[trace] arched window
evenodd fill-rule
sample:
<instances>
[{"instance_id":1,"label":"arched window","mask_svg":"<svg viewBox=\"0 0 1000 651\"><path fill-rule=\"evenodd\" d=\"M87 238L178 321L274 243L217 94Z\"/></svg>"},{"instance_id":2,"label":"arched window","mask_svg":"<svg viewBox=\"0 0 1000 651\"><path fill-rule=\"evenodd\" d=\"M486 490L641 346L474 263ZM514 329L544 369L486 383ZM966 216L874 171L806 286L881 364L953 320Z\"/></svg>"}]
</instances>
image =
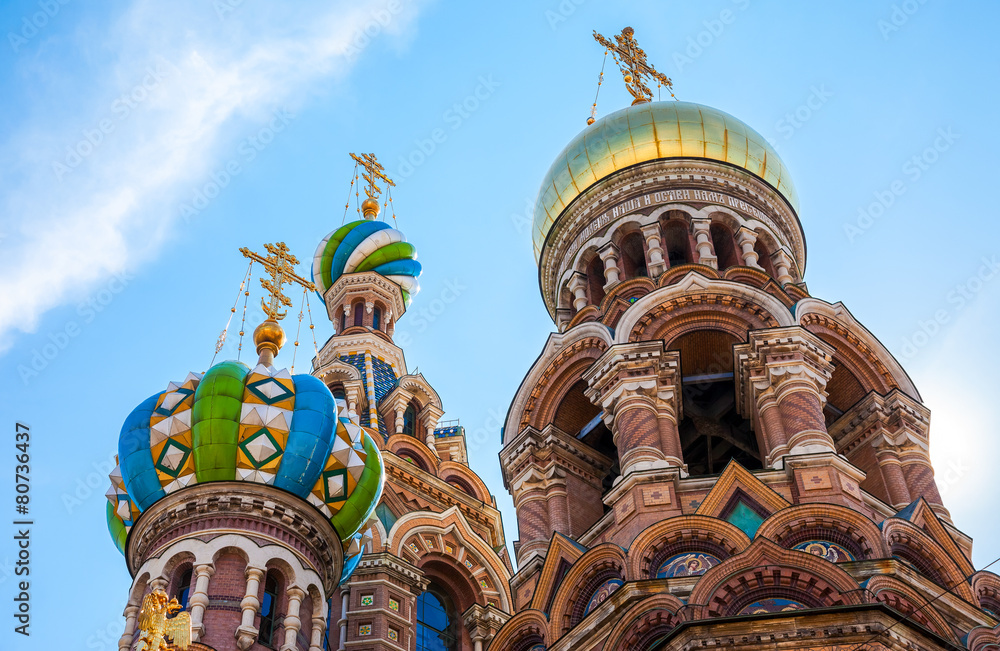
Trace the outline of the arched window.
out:
<instances>
[{"instance_id":1,"label":"arched window","mask_svg":"<svg viewBox=\"0 0 1000 651\"><path fill-rule=\"evenodd\" d=\"M176 597L182 608L186 608L189 600L191 586L193 573L191 569L188 569L182 574L178 585L178 589Z\"/></svg>"},{"instance_id":2,"label":"arched window","mask_svg":"<svg viewBox=\"0 0 1000 651\"><path fill-rule=\"evenodd\" d=\"M417 603L417 628L416 651L456 651L459 647L458 637L455 630L458 619L452 611L449 599L432 585L430 589L419 596Z\"/></svg>"},{"instance_id":3,"label":"arched window","mask_svg":"<svg viewBox=\"0 0 1000 651\"><path fill-rule=\"evenodd\" d=\"M678 221L670 221L664 225L663 231L664 235L664 241L663 248L670 267L692 263L693 258L688 228L686 222Z\"/></svg>"},{"instance_id":4,"label":"arched window","mask_svg":"<svg viewBox=\"0 0 1000 651\"><path fill-rule=\"evenodd\" d=\"M406 407L403 416L403 434L411 436L415 436L416 415L416 411L412 404Z\"/></svg>"},{"instance_id":5,"label":"arched window","mask_svg":"<svg viewBox=\"0 0 1000 651\"><path fill-rule=\"evenodd\" d=\"M373 310L373 327L376 331L381 329L381 322L382 312L380 308L376 306Z\"/></svg>"},{"instance_id":6,"label":"arched window","mask_svg":"<svg viewBox=\"0 0 1000 651\"><path fill-rule=\"evenodd\" d=\"M769 253L765 244L759 239L755 243L754 249L758 256L758 264L773 278L777 276Z\"/></svg>"},{"instance_id":7,"label":"arched window","mask_svg":"<svg viewBox=\"0 0 1000 651\"><path fill-rule=\"evenodd\" d=\"M620 253L621 260L626 279L648 276L645 257L644 240L640 233L634 232L627 235L621 240Z\"/></svg>"},{"instance_id":8,"label":"arched window","mask_svg":"<svg viewBox=\"0 0 1000 651\"><path fill-rule=\"evenodd\" d=\"M740 264L736 249L734 236L728 227L718 222L713 222L710 227L710 233L718 263L718 269L721 271Z\"/></svg>"},{"instance_id":9,"label":"arched window","mask_svg":"<svg viewBox=\"0 0 1000 651\"><path fill-rule=\"evenodd\" d=\"M354 305L353 312L353 326L359 326L363 325L363 305L360 301Z\"/></svg>"},{"instance_id":10,"label":"arched window","mask_svg":"<svg viewBox=\"0 0 1000 651\"><path fill-rule=\"evenodd\" d=\"M273 648L273 640L276 627L276 617L275 613L278 600L278 582L276 577L273 572L268 572L265 581L265 586L264 593L260 608L260 621L258 641L262 645Z\"/></svg>"},{"instance_id":11,"label":"arched window","mask_svg":"<svg viewBox=\"0 0 1000 651\"><path fill-rule=\"evenodd\" d=\"M605 282L605 267L603 261L596 254L587 267L588 288L589 292L590 303L598 306L605 296L604 286Z\"/></svg>"},{"instance_id":12,"label":"arched window","mask_svg":"<svg viewBox=\"0 0 1000 651\"><path fill-rule=\"evenodd\" d=\"M343 333L343 332L346 328L346 312L341 311L340 322L340 327L338 333Z\"/></svg>"}]
</instances>

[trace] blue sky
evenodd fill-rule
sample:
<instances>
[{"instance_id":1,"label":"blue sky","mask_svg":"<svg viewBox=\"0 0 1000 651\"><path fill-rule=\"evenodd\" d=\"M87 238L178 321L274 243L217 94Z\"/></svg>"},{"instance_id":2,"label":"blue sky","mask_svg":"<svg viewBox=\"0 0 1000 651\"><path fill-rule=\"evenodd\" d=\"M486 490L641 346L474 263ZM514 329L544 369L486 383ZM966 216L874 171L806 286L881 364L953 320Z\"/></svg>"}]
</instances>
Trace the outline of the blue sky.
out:
<instances>
[{"instance_id":1,"label":"blue sky","mask_svg":"<svg viewBox=\"0 0 1000 651\"><path fill-rule=\"evenodd\" d=\"M84 3L77 0L2 3L0 177L0 421L4 429L0 476L12 478L15 419L32 427L33 621L31 641L13 635L7 614L0 632L3 649L51 648L71 631L81 648L116 649L129 577L105 530L103 492L121 421L138 402L190 371L206 369L245 268L237 247L283 240L305 261L323 236L341 223L352 163L348 151L375 151L399 185L393 192L399 226L417 246L424 269L421 292L396 331L411 370L418 367L441 394L449 418L460 418L469 433L472 464L496 493L510 540L517 528L498 468L499 426L510 400L552 328L539 295L529 236L530 206L551 160L586 123L603 55L590 30L611 34L631 24L650 61L673 78L678 98L712 105L739 117L774 142L797 184L808 243L807 283L814 296L843 303L900 358L933 411L932 452L945 498L958 526L976 538L974 560L978 568L1000 555L993 501L1000 487L995 371L1000 361L993 324L1000 318L1000 246L996 243L993 176L1000 138L991 115L1000 98L992 79L1000 62L992 28L1000 10L995 3L928 0L785 3L757 0L682 2L302 2L280 6L249 0ZM0 537L0 598L5 614L14 592L12 531ZM614 71L601 90L598 116L630 101ZM13 482L4 479L0 514L13 511ZM321 343L332 332L320 309L314 311ZM215 178L224 188L205 202L198 199ZM85 601L85 609L67 602L67 590Z\"/></svg>"}]
</instances>

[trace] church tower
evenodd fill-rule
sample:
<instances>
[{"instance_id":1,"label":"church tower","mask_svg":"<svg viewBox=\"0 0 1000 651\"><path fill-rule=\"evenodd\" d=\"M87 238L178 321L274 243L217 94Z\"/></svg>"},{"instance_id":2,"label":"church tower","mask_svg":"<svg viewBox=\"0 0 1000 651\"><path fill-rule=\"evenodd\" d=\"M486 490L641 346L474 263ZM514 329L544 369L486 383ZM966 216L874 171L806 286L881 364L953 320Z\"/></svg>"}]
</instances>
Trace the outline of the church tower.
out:
<instances>
[{"instance_id":1,"label":"church tower","mask_svg":"<svg viewBox=\"0 0 1000 651\"><path fill-rule=\"evenodd\" d=\"M400 231L379 220L378 185L392 186L371 154L355 158L364 171L368 196L361 206L361 218L345 224L322 240L313 260L313 277L335 331L313 362L313 375L359 415L361 425L375 430L385 467L386 485L372 526L372 538L351 577L342 584L331 605L340 637L330 639L330 651L354 649L435 651L450 650L482 651L505 621L512 607L508 584L513 570L507 555L500 513L486 484L470 469L464 429L457 420L442 420L445 408L437 392L422 374L408 371L403 352L393 341L394 328L419 289L416 249Z\"/></svg>"},{"instance_id":2,"label":"church tower","mask_svg":"<svg viewBox=\"0 0 1000 651\"><path fill-rule=\"evenodd\" d=\"M504 428L501 464L518 516L517 571L510 583L515 612L490 647L505 650L636 650L705 647L845 649L899 648L984 650L997 644L1000 577L971 566L971 539L954 527L936 486L929 456L930 414L907 374L884 346L842 305L811 296L804 281L806 251L799 202L788 170L769 143L745 123L717 109L684 101L654 102L645 80L671 83L647 64L630 27L612 41L594 34L621 66L634 105L591 122L559 154L544 179L535 207L533 233L541 294L556 327L512 400Z\"/></svg>"}]
</instances>

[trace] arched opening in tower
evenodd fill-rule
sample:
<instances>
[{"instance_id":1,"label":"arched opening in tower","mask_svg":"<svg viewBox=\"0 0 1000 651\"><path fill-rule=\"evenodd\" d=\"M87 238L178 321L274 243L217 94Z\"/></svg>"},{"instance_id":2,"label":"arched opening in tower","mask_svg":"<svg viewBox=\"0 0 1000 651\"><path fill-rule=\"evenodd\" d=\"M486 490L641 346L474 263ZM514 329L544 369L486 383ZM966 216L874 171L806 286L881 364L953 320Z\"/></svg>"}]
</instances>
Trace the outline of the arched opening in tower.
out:
<instances>
[{"instance_id":1,"label":"arched opening in tower","mask_svg":"<svg viewBox=\"0 0 1000 651\"><path fill-rule=\"evenodd\" d=\"M693 259L689 230L687 222L677 219L673 219L663 224L663 248L670 267L692 263Z\"/></svg>"},{"instance_id":2,"label":"arched opening in tower","mask_svg":"<svg viewBox=\"0 0 1000 651\"><path fill-rule=\"evenodd\" d=\"M773 278L777 277L771 257L771 254L764 243L758 239L755 244L754 249L758 256L758 264L767 274Z\"/></svg>"},{"instance_id":3,"label":"arched opening in tower","mask_svg":"<svg viewBox=\"0 0 1000 651\"><path fill-rule=\"evenodd\" d=\"M713 222L710 227L710 233L717 260L719 270L721 271L739 264L739 260L736 250L735 239L730 229L724 224L717 222Z\"/></svg>"},{"instance_id":4,"label":"arched opening in tower","mask_svg":"<svg viewBox=\"0 0 1000 651\"><path fill-rule=\"evenodd\" d=\"M700 330L683 335L672 342L668 348L680 351L684 416L678 426L683 459L691 475L708 475L720 473L730 461L735 460L749 470L761 469L763 465L759 446L750 422L738 413L736 403L732 347L738 340L729 333L713 330Z\"/></svg>"},{"instance_id":5,"label":"arched opening in tower","mask_svg":"<svg viewBox=\"0 0 1000 651\"><path fill-rule=\"evenodd\" d=\"M637 232L627 234L621 241L620 251L625 279L648 276L644 246L644 240L641 234Z\"/></svg>"},{"instance_id":6,"label":"arched opening in tower","mask_svg":"<svg viewBox=\"0 0 1000 651\"><path fill-rule=\"evenodd\" d=\"M587 386L586 381L581 379L567 390L560 402L553 419L553 424L561 430L575 437L613 461L612 467L602 482L602 495L606 493L620 474L617 449L614 443L612 432L605 424L599 407L591 403L584 393ZM605 505L605 511L609 508Z\"/></svg>"},{"instance_id":7,"label":"arched opening in tower","mask_svg":"<svg viewBox=\"0 0 1000 651\"><path fill-rule=\"evenodd\" d=\"M587 269L588 289L590 304L598 306L605 296L604 285L606 283L605 276L605 265L599 256L595 255L588 265Z\"/></svg>"}]
</instances>

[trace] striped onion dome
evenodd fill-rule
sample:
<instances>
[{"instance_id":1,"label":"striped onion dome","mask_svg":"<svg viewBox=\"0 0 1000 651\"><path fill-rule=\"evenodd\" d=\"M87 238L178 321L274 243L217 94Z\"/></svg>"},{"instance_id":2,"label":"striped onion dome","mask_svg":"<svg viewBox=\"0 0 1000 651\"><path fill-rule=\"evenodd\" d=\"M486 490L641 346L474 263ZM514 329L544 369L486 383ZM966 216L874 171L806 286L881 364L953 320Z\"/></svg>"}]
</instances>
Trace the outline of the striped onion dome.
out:
<instances>
[{"instance_id":1,"label":"striped onion dome","mask_svg":"<svg viewBox=\"0 0 1000 651\"><path fill-rule=\"evenodd\" d=\"M419 290L418 276L422 272L415 247L406 241L404 234L381 221L359 220L347 224L332 232L321 241L313 260L312 279L321 298L334 283L344 274L368 271L379 273L400 286L405 303L409 305L413 297Z\"/></svg>"},{"instance_id":2,"label":"striped onion dome","mask_svg":"<svg viewBox=\"0 0 1000 651\"><path fill-rule=\"evenodd\" d=\"M193 485L221 481L244 481L272 485L305 499L327 516L344 544L346 565L355 566L365 534L359 533L371 517L383 491L384 471L381 456L370 430L361 426L356 415L316 377L260 364L252 369L238 361L227 361L215 365L202 375L192 373L141 403L126 419L119 438L118 463L111 476L107 510L108 527L117 548L124 552L128 531L141 513L167 495Z\"/></svg>"}]
</instances>

